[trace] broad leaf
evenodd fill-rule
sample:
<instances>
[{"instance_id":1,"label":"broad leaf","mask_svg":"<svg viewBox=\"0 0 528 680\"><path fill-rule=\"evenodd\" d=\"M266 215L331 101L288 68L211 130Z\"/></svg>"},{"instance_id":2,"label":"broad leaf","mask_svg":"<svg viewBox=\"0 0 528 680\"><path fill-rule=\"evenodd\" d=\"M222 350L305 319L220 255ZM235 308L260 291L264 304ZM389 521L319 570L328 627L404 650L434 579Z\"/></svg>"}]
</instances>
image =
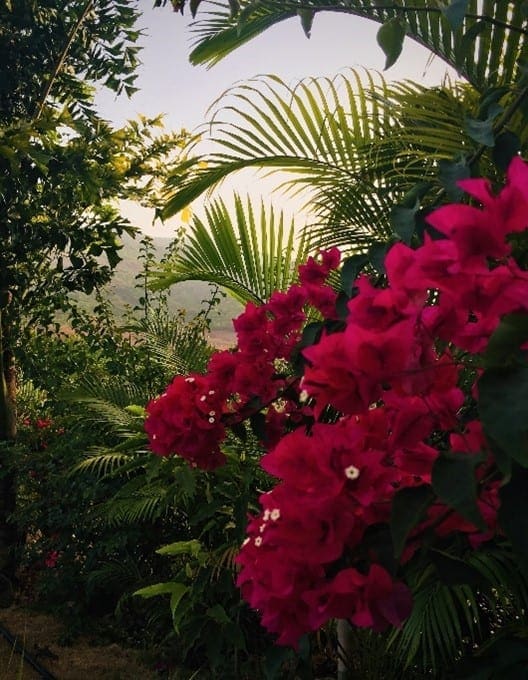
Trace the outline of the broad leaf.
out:
<instances>
[{"instance_id":1,"label":"broad leaf","mask_svg":"<svg viewBox=\"0 0 528 680\"><path fill-rule=\"evenodd\" d=\"M453 30L458 29L462 24L468 8L469 0L451 0L450 5L443 10L444 16L447 18Z\"/></svg>"},{"instance_id":2,"label":"broad leaf","mask_svg":"<svg viewBox=\"0 0 528 680\"><path fill-rule=\"evenodd\" d=\"M404 38L406 33L404 25L400 19L395 17L384 23L377 32L377 41L386 56L385 70L389 69L396 62L402 51Z\"/></svg>"},{"instance_id":3,"label":"broad leaf","mask_svg":"<svg viewBox=\"0 0 528 680\"><path fill-rule=\"evenodd\" d=\"M500 506L498 516L499 523L506 535L510 540L514 549L520 554L528 557L528 470L515 464L512 469L511 480L499 489Z\"/></svg>"},{"instance_id":4,"label":"broad leaf","mask_svg":"<svg viewBox=\"0 0 528 680\"><path fill-rule=\"evenodd\" d=\"M518 135L508 130L495 137L495 144L493 150L493 159L498 168L502 171L505 172L513 158L518 155L521 150L521 142Z\"/></svg>"},{"instance_id":5,"label":"broad leaf","mask_svg":"<svg viewBox=\"0 0 528 680\"><path fill-rule=\"evenodd\" d=\"M341 280L341 290L344 291L350 299L354 285L357 278L362 269L368 264L369 260L368 256L364 254L358 254L350 257L345 260L342 266L340 274Z\"/></svg>"},{"instance_id":6,"label":"broad leaf","mask_svg":"<svg viewBox=\"0 0 528 680\"><path fill-rule=\"evenodd\" d=\"M390 526L391 530L395 556L399 558L404 548L406 539L412 530L424 517L426 511L434 498L430 485L421 485L416 487L402 489L396 493L392 504Z\"/></svg>"},{"instance_id":7,"label":"broad leaf","mask_svg":"<svg viewBox=\"0 0 528 680\"><path fill-rule=\"evenodd\" d=\"M528 314L509 314L504 317L489 339L486 349L483 355L484 366L488 368L503 366L511 364L514 360L519 358L519 350L521 345L528 340Z\"/></svg>"},{"instance_id":8,"label":"broad leaf","mask_svg":"<svg viewBox=\"0 0 528 680\"><path fill-rule=\"evenodd\" d=\"M432 475L432 484L433 490L442 501L480 529L484 530L486 526L477 505L477 485L475 473L475 469L485 458L481 455L457 454L443 454L437 458L433 466Z\"/></svg>"},{"instance_id":9,"label":"broad leaf","mask_svg":"<svg viewBox=\"0 0 528 680\"><path fill-rule=\"evenodd\" d=\"M465 584L473 586L480 586L486 583L486 580L479 571L465 560L438 550L432 549L429 554L434 565L442 582L448 585L461 585Z\"/></svg>"},{"instance_id":10,"label":"broad leaf","mask_svg":"<svg viewBox=\"0 0 528 680\"><path fill-rule=\"evenodd\" d=\"M194 539L192 540L175 542L157 549L156 552L161 555L167 555L172 556L186 554L193 555L197 555L202 548L200 541Z\"/></svg>"},{"instance_id":11,"label":"broad leaf","mask_svg":"<svg viewBox=\"0 0 528 680\"><path fill-rule=\"evenodd\" d=\"M312 27L315 14L314 10L306 9L299 9L298 12L303 30L307 38L311 37L310 36Z\"/></svg>"},{"instance_id":12,"label":"broad leaf","mask_svg":"<svg viewBox=\"0 0 528 680\"><path fill-rule=\"evenodd\" d=\"M515 460L524 467L528 467L528 366L519 366L514 368L491 368L485 371L478 383L479 402L478 406L485 433L502 449L504 455Z\"/></svg>"},{"instance_id":13,"label":"broad leaf","mask_svg":"<svg viewBox=\"0 0 528 680\"><path fill-rule=\"evenodd\" d=\"M399 206L394 207L391 213L391 223L395 233L405 244L409 245L415 230L416 224L415 217L420 205L417 201L414 206L415 207L410 208Z\"/></svg>"},{"instance_id":14,"label":"broad leaf","mask_svg":"<svg viewBox=\"0 0 528 680\"><path fill-rule=\"evenodd\" d=\"M429 48L432 53L443 59L478 89L485 90L489 85L510 84L520 77L522 59L526 56L527 34L525 26L526 6L524 2L508 2L504 0L452 0L433 3L429 0L415 0L411 3L404 3L405 30L408 36ZM215 64L239 46L280 22L295 16L299 8L298 3L291 0L241 0L241 7L248 9L242 29L237 31L237 21L232 19L228 0L213 3L199 18L195 28L197 37L196 46L190 57L193 63ZM312 11L335 11L369 19L382 24L382 41L388 64L396 58L402 39L403 25L399 3L372 2L367 3L363 0L314 0L308 8Z\"/></svg>"},{"instance_id":15,"label":"broad leaf","mask_svg":"<svg viewBox=\"0 0 528 680\"><path fill-rule=\"evenodd\" d=\"M447 161L441 160L439 163L439 178L446 192L449 199L453 201L459 201L462 197L464 192L458 185L459 180L470 178L470 169L465 158L456 161Z\"/></svg>"}]
</instances>

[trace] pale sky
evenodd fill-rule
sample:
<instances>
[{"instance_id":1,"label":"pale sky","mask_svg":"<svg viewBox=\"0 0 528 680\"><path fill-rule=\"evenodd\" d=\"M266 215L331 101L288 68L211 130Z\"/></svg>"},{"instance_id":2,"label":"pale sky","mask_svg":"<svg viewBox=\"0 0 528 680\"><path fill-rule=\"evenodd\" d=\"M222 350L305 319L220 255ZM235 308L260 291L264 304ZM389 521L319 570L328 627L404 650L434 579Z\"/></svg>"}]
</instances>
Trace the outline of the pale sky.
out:
<instances>
[{"instance_id":1,"label":"pale sky","mask_svg":"<svg viewBox=\"0 0 528 680\"><path fill-rule=\"evenodd\" d=\"M102 93L98 98L100 114L119 125L139 113L150 115L165 114L166 126L176 130L197 128L204 122L207 109L224 91L237 82L262 74L274 73L291 85L306 76L332 76L347 67L361 67L383 70L385 57L375 41L379 24L345 14L327 12L316 15L310 40L306 38L297 18L283 22L237 50L211 69L191 66L188 60L193 38L188 11L183 17L169 7L152 9L153 0L139 0L144 15L139 24L146 34L140 43L145 47L140 54L142 64L136 84L141 90L130 100L123 96L116 99L108 93ZM389 79L398 80L408 79L433 85L440 83L446 72L446 64L436 57L431 63L429 51L407 38L399 61L383 75ZM137 225L152 235L166 236L174 233L174 225L151 227L152 212L127 205L126 213ZM229 186L237 186L234 179Z\"/></svg>"}]
</instances>

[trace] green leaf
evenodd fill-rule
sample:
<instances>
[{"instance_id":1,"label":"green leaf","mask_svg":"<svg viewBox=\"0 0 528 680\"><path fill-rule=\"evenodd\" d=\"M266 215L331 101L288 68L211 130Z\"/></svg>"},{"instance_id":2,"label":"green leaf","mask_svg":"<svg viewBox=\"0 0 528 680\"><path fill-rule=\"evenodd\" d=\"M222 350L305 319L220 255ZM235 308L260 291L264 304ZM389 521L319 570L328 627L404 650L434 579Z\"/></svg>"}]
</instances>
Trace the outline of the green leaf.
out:
<instances>
[{"instance_id":1,"label":"green leaf","mask_svg":"<svg viewBox=\"0 0 528 680\"><path fill-rule=\"evenodd\" d=\"M179 583L175 583L171 596L170 603L171 613L175 630L178 632L177 619L176 615L178 607L183 596L189 589L186 585Z\"/></svg>"},{"instance_id":2,"label":"green leaf","mask_svg":"<svg viewBox=\"0 0 528 680\"><path fill-rule=\"evenodd\" d=\"M491 336L485 351L483 355L484 365L487 368L511 365L519 355L519 349L522 344L528 340L528 314L514 313L505 316Z\"/></svg>"},{"instance_id":3,"label":"green leaf","mask_svg":"<svg viewBox=\"0 0 528 680\"><path fill-rule=\"evenodd\" d=\"M477 505L477 486L475 474L475 468L486 459L484 455L454 454L447 453L438 457L433 466L432 473L432 484L433 490L442 501L480 529L484 530L486 527Z\"/></svg>"},{"instance_id":4,"label":"green leaf","mask_svg":"<svg viewBox=\"0 0 528 680\"><path fill-rule=\"evenodd\" d=\"M478 406L480 416L485 432L501 449L506 456L515 460L524 467L528 467L528 366L519 366L514 368L494 367L486 370L478 382L479 401ZM505 463L497 461L501 470L507 469Z\"/></svg>"},{"instance_id":5,"label":"green leaf","mask_svg":"<svg viewBox=\"0 0 528 680\"><path fill-rule=\"evenodd\" d=\"M230 17L233 19L237 16L240 10L240 5L238 1L239 0L228 0L230 9Z\"/></svg>"},{"instance_id":6,"label":"green leaf","mask_svg":"<svg viewBox=\"0 0 528 680\"><path fill-rule=\"evenodd\" d=\"M521 149L521 143L519 137L514 133L507 130L496 137L492 153L493 160L497 167L504 172L506 171L512 159L517 156Z\"/></svg>"},{"instance_id":7,"label":"green leaf","mask_svg":"<svg viewBox=\"0 0 528 680\"><path fill-rule=\"evenodd\" d=\"M168 555L172 556L176 555L189 554L195 556L199 553L202 548L200 541L193 539L188 541L178 541L160 548L155 552L161 555Z\"/></svg>"},{"instance_id":8,"label":"green leaf","mask_svg":"<svg viewBox=\"0 0 528 680\"><path fill-rule=\"evenodd\" d=\"M266 680L275 680L279 677L279 673L284 663L291 660L295 657L295 653L291 648L285 647L269 646L264 657L264 672Z\"/></svg>"},{"instance_id":9,"label":"green leaf","mask_svg":"<svg viewBox=\"0 0 528 680\"><path fill-rule=\"evenodd\" d=\"M196 14L199 6L201 2L201 0L190 0L189 6L193 20L196 16Z\"/></svg>"},{"instance_id":10,"label":"green leaf","mask_svg":"<svg viewBox=\"0 0 528 680\"><path fill-rule=\"evenodd\" d=\"M183 584L174 582L165 582L151 585L138 590L133 593L136 596L140 596L144 598L149 598L161 595L177 593L183 588L187 591L187 587Z\"/></svg>"},{"instance_id":11,"label":"green leaf","mask_svg":"<svg viewBox=\"0 0 528 680\"><path fill-rule=\"evenodd\" d=\"M252 431L255 436L258 440L266 443L267 439L266 418L264 413L259 412L251 414L249 420Z\"/></svg>"},{"instance_id":12,"label":"green leaf","mask_svg":"<svg viewBox=\"0 0 528 680\"><path fill-rule=\"evenodd\" d=\"M389 68L396 62L402 51L406 30L404 25L399 18L395 17L385 22L380 28L377 33L377 41L386 56L385 71Z\"/></svg>"},{"instance_id":13,"label":"green leaf","mask_svg":"<svg viewBox=\"0 0 528 680\"><path fill-rule=\"evenodd\" d=\"M494 119L504 110L501 106L495 103L489 107L488 116L485 120L481 120L469 118L465 118L465 128L470 138L480 144L491 147L495 146L495 140L493 128Z\"/></svg>"},{"instance_id":14,"label":"green leaf","mask_svg":"<svg viewBox=\"0 0 528 680\"><path fill-rule=\"evenodd\" d=\"M477 37L486 30L487 25L485 21L480 20L475 22L466 32L463 36L458 49L457 48L455 62L457 66L461 67L466 59L470 54L471 51L475 49L475 42Z\"/></svg>"},{"instance_id":15,"label":"green leaf","mask_svg":"<svg viewBox=\"0 0 528 680\"><path fill-rule=\"evenodd\" d=\"M146 416L146 411L144 407L143 406L133 405L129 405L125 407L125 411L126 411L132 415L135 416L139 417L144 419Z\"/></svg>"},{"instance_id":16,"label":"green leaf","mask_svg":"<svg viewBox=\"0 0 528 680\"><path fill-rule=\"evenodd\" d=\"M448 7L442 10L444 15L450 24L453 30L458 29L462 24L468 8L469 0L452 0Z\"/></svg>"},{"instance_id":17,"label":"green leaf","mask_svg":"<svg viewBox=\"0 0 528 680\"><path fill-rule=\"evenodd\" d=\"M384 275L385 273L385 258L387 253L391 246L391 244L383 243L379 242L374 244L369 248L368 255L369 261L371 265L377 273Z\"/></svg>"},{"instance_id":18,"label":"green leaf","mask_svg":"<svg viewBox=\"0 0 528 680\"><path fill-rule=\"evenodd\" d=\"M458 201L462 198L463 192L457 183L460 180L470 178L470 169L465 158L455 161L440 160L438 164L439 170L439 179L445 190L449 199L453 201Z\"/></svg>"},{"instance_id":19,"label":"green leaf","mask_svg":"<svg viewBox=\"0 0 528 680\"><path fill-rule=\"evenodd\" d=\"M117 251L116 249L112 248L107 248L105 251L108 262L111 269L114 269L119 263L122 259L121 255Z\"/></svg>"},{"instance_id":20,"label":"green leaf","mask_svg":"<svg viewBox=\"0 0 528 680\"><path fill-rule=\"evenodd\" d=\"M390 217L391 223L395 233L405 244L409 245L415 230L416 223L415 218L417 212L420 206L418 200L413 207L409 208L401 206L396 206L392 209Z\"/></svg>"},{"instance_id":21,"label":"green leaf","mask_svg":"<svg viewBox=\"0 0 528 680\"><path fill-rule=\"evenodd\" d=\"M300 341L300 345L302 348L311 346L316 343L319 339L323 330L323 322L312 322L307 324L303 330L302 336Z\"/></svg>"},{"instance_id":22,"label":"green leaf","mask_svg":"<svg viewBox=\"0 0 528 680\"><path fill-rule=\"evenodd\" d=\"M515 551L523 555L528 555L528 470L515 464L512 468L511 480L499 489L500 507L498 513L499 523L506 535L510 540Z\"/></svg>"},{"instance_id":23,"label":"green leaf","mask_svg":"<svg viewBox=\"0 0 528 680\"><path fill-rule=\"evenodd\" d=\"M224 608L221 604L217 604L210 608L206 611L206 615L217 623L220 624L227 624L231 623L231 620L227 614Z\"/></svg>"},{"instance_id":24,"label":"green leaf","mask_svg":"<svg viewBox=\"0 0 528 680\"><path fill-rule=\"evenodd\" d=\"M353 288L356 280L361 270L368 264L369 260L368 256L365 254L356 254L346 259L343 264L340 274L341 280L341 290L344 291L349 298L351 297Z\"/></svg>"},{"instance_id":25,"label":"green leaf","mask_svg":"<svg viewBox=\"0 0 528 680\"><path fill-rule=\"evenodd\" d=\"M404 548L406 539L411 531L423 518L426 510L429 506L434 498L430 485L421 485L416 487L402 489L396 493L392 504L390 526L394 548L394 553L397 559L400 557Z\"/></svg>"},{"instance_id":26,"label":"green leaf","mask_svg":"<svg viewBox=\"0 0 528 680\"><path fill-rule=\"evenodd\" d=\"M380 565L388 572L392 574L396 573L398 567L392 537L391 529L389 525L384 523L378 523L368 526L363 535L362 541L362 545L369 559Z\"/></svg>"},{"instance_id":27,"label":"green leaf","mask_svg":"<svg viewBox=\"0 0 528 680\"><path fill-rule=\"evenodd\" d=\"M310 9L300 9L296 11L300 19L302 28L306 37L310 38L315 12Z\"/></svg>"},{"instance_id":28,"label":"green leaf","mask_svg":"<svg viewBox=\"0 0 528 680\"><path fill-rule=\"evenodd\" d=\"M483 585L486 581L483 575L474 567L461 558L445 553L445 552L433 549L429 554L434 565L442 582L448 585L461 585L466 584L474 587Z\"/></svg>"}]
</instances>

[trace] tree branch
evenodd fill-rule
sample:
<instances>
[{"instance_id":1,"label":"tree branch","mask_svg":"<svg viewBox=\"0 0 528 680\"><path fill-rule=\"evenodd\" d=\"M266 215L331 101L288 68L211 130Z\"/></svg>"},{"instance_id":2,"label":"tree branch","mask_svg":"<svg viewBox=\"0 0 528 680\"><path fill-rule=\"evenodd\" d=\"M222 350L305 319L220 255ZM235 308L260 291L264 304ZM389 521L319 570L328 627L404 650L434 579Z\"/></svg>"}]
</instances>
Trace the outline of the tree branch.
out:
<instances>
[{"instance_id":1,"label":"tree branch","mask_svg":"<svg viewBox=\"0 0 528 680\"><path fill-rule=\"evenodd\" d=\"M32 121L37 121L42 114L44 107L59 73L63 67L69 51L76 36L81 26L84 22L88 14L94 6L94 0L88 0L80 16L73 27L54 67L51 75L44 88L40 99L37 103L34 116Z\"/></svg>"}]
</instances>

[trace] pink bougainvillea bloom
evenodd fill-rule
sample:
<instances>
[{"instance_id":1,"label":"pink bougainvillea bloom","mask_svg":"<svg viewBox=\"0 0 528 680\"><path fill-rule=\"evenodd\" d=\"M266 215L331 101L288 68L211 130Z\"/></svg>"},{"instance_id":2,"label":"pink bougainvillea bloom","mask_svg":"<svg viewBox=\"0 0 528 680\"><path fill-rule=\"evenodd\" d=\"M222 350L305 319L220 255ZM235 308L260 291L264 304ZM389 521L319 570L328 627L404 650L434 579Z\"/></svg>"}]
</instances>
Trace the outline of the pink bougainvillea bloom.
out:
<instances>
[{"instance_id":1,"label":"pink bougainvillea bloom","mask_svg":"<svg viewBox=\"0 0 528 680\"><path fill-rule=\"evenodd\" d=\"M223 463L225 459L218 446L225 436L225 428L221 420L224 396L211 386L207 377L195 374L187 377L177 376L162 395L151 401L147 406L147 417L144 428L149 436L150 447L154 453L164 456L177 454L187 459L192 464L205 469L214 469Z\"/></svg>"},{"instance_id":2,"label":"pink bougainvillea bloom","mask_svg":"<svg viewBox=\"0 0 528 680\"><path fill-rule=\"evenodd\" d=\"M48 553L44 561L45 566L48 568L54 568L56 565L58 561L59 556L59 552L55 550L49 552Z\"/></svg>"}]
</instances>

